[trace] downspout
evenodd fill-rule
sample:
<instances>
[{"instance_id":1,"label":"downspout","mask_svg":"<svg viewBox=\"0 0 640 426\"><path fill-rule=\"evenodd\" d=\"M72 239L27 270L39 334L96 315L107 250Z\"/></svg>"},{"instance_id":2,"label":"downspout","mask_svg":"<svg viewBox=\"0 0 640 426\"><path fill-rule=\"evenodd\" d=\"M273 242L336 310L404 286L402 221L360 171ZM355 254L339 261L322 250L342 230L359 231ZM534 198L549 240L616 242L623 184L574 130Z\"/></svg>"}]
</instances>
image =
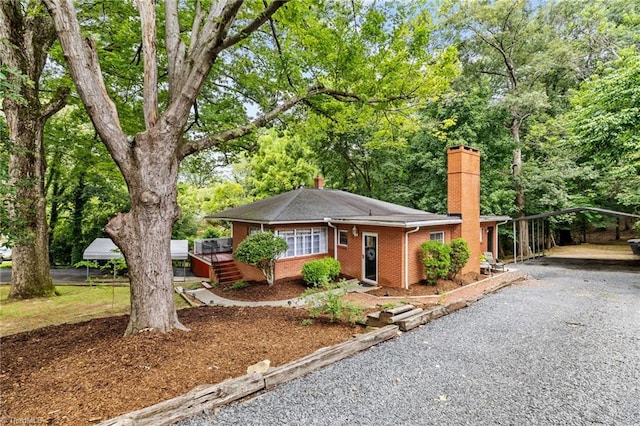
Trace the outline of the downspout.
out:
<instances>
[{"instance_id":1,"label":"downspout","mask_svg":"<svg viewBox=\"0 0 640 426\"><path fill-rule=\"evenodd\" d=\"M337 251L337 228L332 224L331 224L330 220L328 220L326 221L329 227L333 228L334 232L334 259L337 260L338 260Z\"/></svg>"},{"instance_id":2,"label":"downspout","mask_svg":"<svg viewBox=\"0 0 640 426\"><path fill-rule=\"evenodd\" d=\"M408 290L409 289L408 274L409 273L408 262L409 258L408 253L408 248L409 248L408 244L409 234L414 233L420 230L420 226L418 226L414 229L406 232L405 235L405 248L404 253L405 251L404 268L404 288Z\"/></svg>"}]
</instances>

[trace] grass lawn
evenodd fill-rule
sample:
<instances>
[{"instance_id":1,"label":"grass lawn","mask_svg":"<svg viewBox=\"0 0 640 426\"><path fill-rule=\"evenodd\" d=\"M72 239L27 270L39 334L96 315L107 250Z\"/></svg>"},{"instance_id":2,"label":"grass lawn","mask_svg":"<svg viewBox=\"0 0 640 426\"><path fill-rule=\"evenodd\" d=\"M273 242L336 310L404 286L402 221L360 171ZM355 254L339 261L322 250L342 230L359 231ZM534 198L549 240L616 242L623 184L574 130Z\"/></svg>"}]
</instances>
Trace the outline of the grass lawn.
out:
<instances>
[{"instance_id":1,"label":"grass lawn","mask_svg":"<svg viewBox=\"0 0 640 426\"><path fill-rule=\"evenodd\" d=\"M27 300L13 301L7 300L10 285L0 285L0 336L17 333L56 324L79 322L95 318L125 314L129 313L130 298L129 287L125 286L99 286L56 285L56 289L59 295L48 298L39 298ZM176 307L179 309L188 306L180 296L175 294Z\"/></svg>"}]
</instances>

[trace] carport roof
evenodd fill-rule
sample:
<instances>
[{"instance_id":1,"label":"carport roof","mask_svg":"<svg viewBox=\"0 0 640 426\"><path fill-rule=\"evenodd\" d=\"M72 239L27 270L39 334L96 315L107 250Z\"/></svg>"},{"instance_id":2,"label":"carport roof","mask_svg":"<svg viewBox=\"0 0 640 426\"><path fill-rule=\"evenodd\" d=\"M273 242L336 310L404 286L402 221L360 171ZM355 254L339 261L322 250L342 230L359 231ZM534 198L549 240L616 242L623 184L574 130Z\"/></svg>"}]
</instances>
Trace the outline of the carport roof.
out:
<instances>
[{"instance_id":1,"label":"carport roof","mask_svg":"<svg viewBox=\"0 0 640 426\"><path fill-rule=\"evenodd\" d=\"M110 238L96 238L85 250L83 254L83 259L90 260L108 260L122 258L123 256L117 247ZM171 240L171 258L174 260L186 260L188 257L188 240Z\"/></svg>"},{"instance_id":2,"label":"carport roof","mask_svg":"<svg viewBox=\"0 0 640 426\"><path fill-rule=\"evenodd\" d=\"M527 220L540 219L555 216L566 214L576 213L584 211L589 211L608 215L612 215L621 217L640 218L640 215L617 211L605 209L592 207L576 207L568 209L534 215L522 217L514 218L510 220L514 222Z\"/></svg>"}]
</instances>

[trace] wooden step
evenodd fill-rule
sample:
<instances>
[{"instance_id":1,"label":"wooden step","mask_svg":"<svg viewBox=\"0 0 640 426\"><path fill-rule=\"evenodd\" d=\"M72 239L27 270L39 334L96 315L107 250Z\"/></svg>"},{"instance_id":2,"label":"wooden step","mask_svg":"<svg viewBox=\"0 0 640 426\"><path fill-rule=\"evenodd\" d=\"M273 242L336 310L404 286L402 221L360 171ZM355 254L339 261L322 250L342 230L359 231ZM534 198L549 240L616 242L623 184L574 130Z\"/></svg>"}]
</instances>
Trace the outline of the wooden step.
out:
<instances>
[{"instance_id":1,"label":"wooden step","mask_svg":"<svg viewBox=\"0 0 640 426\"><path fill-rule=\"evenodd\" d=\"M384 321L388 320L388 319L405 312L410 311L415 308L415 306L408 304L403 305L387 309L381 312L378 318L379 320Z\"/></svg>"},{"instance_id":2,"label":"wooden step","mask_svg":"<svg viewBox=\"0 0 640 426\"><path fill-rule=\"evenodd\" d=\"M439 306L432 308L428 309L417 315L398 321L397 324L402 331L407 331L414 328L424 324L434 319L438 318L447 314L445 308L441 306Z\"/></svg>"},{"instance_id":3,"label":"wooden step","mask_svg":"<svg viewBox=\"0 0 640 426\"><path fill-rule=\"evenodd\" d=\"M424 310L421 308L416 308L412 305L403 305L403 306L379 312L375 312L367 315L366 322L367 325L373 327L382 327L390 324L394 324L405 319L421 314ZM407 311L407 306L409 307Z\"/></svg>"}]
</instances>

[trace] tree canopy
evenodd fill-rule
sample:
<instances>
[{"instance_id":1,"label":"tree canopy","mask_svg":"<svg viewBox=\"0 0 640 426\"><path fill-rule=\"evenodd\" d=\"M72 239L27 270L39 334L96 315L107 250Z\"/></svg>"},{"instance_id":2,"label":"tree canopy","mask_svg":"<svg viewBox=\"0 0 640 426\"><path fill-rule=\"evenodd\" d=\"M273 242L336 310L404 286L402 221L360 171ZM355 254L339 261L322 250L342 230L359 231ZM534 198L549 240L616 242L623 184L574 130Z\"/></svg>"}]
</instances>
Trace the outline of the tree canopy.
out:
<instances>
[{"instance_id":1,"label":"tree canopy","mask_svg":"<svg viewBox=\"0 0 640 426\"><path fill-rule=\"evenodd\" d=\"M39 241L38 256L21 255L49 265L47 247L53 263L76 262L85 246L96 236L109 235L122 250L132 277L132 316L128 331L180 329L172 299L169 241L172 235L187 238L226 232L220 225L201 219L204 215L301 186L310 186L316 173L325 176L326 185L437 213L446 212L446 147L462 143L482 150L481 213L521 215L580 205L592 205L640 213L640 163L638 138L640 6L632 0L487 1L441 2L437 8L426 0L399 2L353 2L230 0L219 2L135 2L44 0L50 19L38 1L3 1L0 82L3 110L0 116L2 215L2 234L18 242L22 230ZM17 192L23 192L31 184L30 208L38 206L37 222L26 213L9 221ZM16 123L42 124L35 133L20 135ZM29 66L20 52L33 52L35 61ZM38 278L50 294L45 269ZM16 262L16 270L28 270L27 263Z\"/></svg>"}]
</instances>

